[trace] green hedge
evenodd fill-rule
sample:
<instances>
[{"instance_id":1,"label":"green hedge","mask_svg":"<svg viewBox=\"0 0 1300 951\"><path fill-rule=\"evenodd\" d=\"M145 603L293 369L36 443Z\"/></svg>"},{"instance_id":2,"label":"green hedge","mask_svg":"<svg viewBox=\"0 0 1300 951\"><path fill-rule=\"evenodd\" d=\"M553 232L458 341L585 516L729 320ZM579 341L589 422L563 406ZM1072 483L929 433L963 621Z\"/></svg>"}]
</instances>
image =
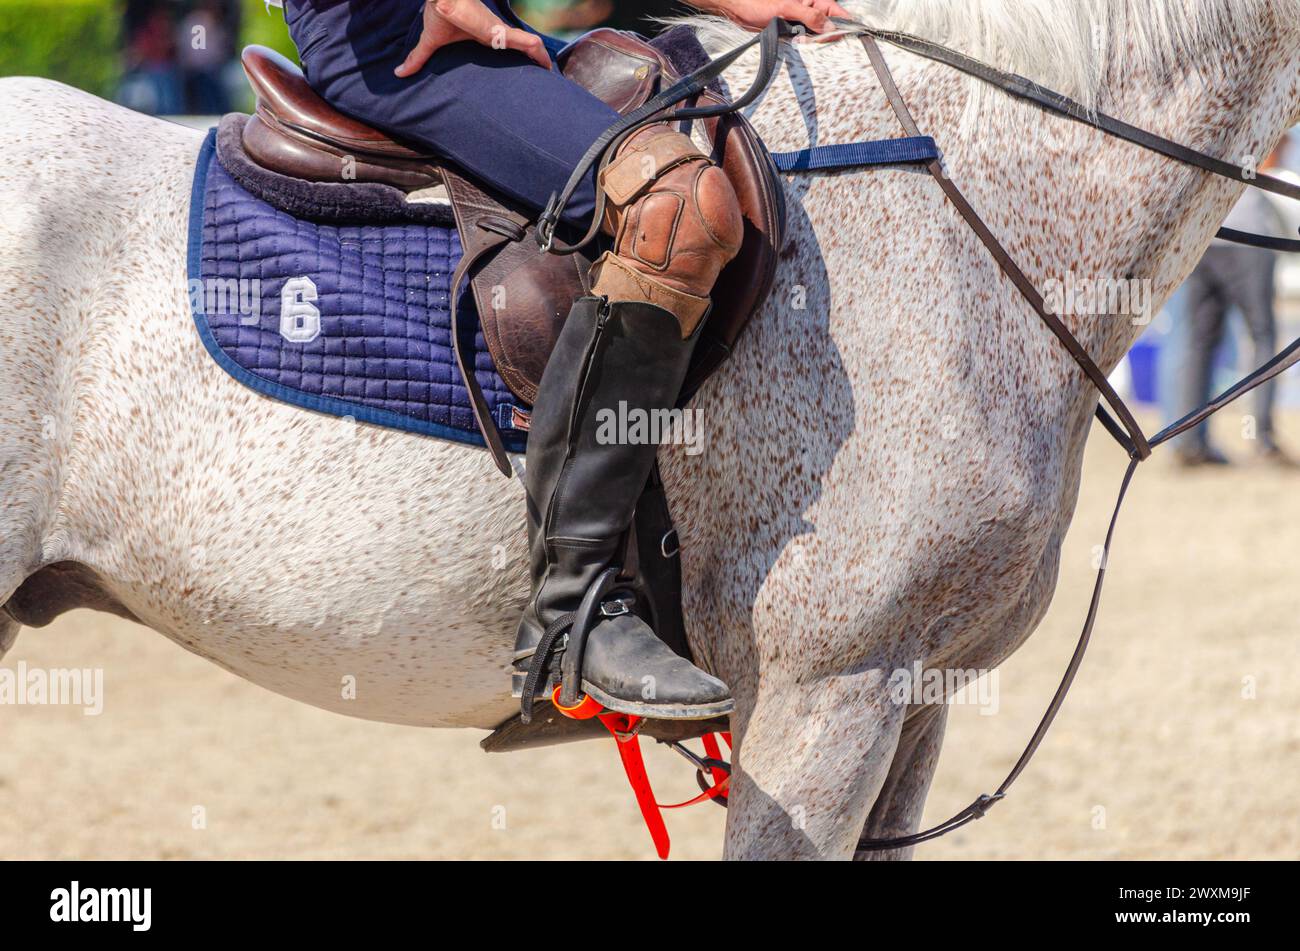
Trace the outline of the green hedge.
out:
<instances>
[{"instance_id":1,"label":"green hedge","mask_svg":"<svg viewBox=\"0 0 1300 951\"><path fill-rule=\"evenodd\" d=\"M103 97L112 97L121 74L120 39L122 16L118 0L0 0L0 75L32 75L55 79Z\"/></svg>"},{"instance_id":2,"label":"green hedge","mask_svg":"<svg viewBox=\"0 0 1300 951\"><path fill-rule=\"evenodd\" d=\"M261 0L243 0L241 12L242 22L241 47L252 44L259 44L273 48L297 62L298 58L295 48L289 37L282 10L272 7L268 13L266 4Z\"/></svg>"}]
</instances>

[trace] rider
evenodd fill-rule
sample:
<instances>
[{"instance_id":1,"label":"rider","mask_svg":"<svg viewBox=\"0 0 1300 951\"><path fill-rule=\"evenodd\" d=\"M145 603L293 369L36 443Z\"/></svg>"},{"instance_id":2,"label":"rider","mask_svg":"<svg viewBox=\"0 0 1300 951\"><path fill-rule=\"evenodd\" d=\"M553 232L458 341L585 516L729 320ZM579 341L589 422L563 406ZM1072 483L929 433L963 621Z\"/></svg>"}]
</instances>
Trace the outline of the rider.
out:
<instances>
[{"instance_id":1,"label":"rider","mask_svg":"<svg viewBox=\"0 0 1300 951\"><path fill-rule=\"evenodd\" d=\"M740 247L743 226L738 202L726 176L679 131L663 123L645 126L624 141L598 180L594 172L568 203L562 220L585 231L595 213L597 187L606 195L603 227L614 244L594 265L592 295L575 301L541 380L531 423L525 478L533 592L519 626L514 659L517 689L547 626L562 626L604 570L616 561L656 455L654 444L609 444L595 436L601 407L653 412L675 405L716 277ZM432 150L488 185L539 212L566 181L588 146L619 118L614 110L552 68L546 44L500 0L283 0L287 22L311 86L336 108L396 136ZM611 710L663 718L703 718L730 711L728 686L673 653L621 599L610 599L589 633L582 672L582 689ZM828 16L847 16L832 0L691 0L695 6L756 30L778 16L820 33L828 28Z\"/></svg>"}]
</instances>

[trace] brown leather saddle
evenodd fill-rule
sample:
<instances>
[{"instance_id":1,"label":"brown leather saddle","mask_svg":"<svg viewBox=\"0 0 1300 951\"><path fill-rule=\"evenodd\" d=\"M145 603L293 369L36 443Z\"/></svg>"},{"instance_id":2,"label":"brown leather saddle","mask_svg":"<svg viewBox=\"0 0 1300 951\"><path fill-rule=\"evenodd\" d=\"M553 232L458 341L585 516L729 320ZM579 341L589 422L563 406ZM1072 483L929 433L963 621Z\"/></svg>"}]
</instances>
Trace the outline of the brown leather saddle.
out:
<instances>
[{"instance_id":1,"label":"brown leather saddle","mask_svg":"<svg viewBox=\"0 0 1300 951\"><path fill-rule=\"evenodd\" d=\"M275 173L316 182L378 183L412 194L442 187L453 211L464 254L454 287L468 276L485 339L500 376L516 397L531 407L543 371L573 300L590 291L588 273L600 247L564 256L542 252L536 239L536 216L488 191L440 158L336 111L311 89L299 67L267 47L250 46L241 59L256 96L256 113L244 126L242 143L249 158ZM713 309L701 333L684 391L684 401L725 361L739 335L771 289L784 222L781 187L766 148L743 115L732 113L696 122L738 195L746 223L742 251L722 272L713 293ZM590 32L567 48L559 63L562 72L624 115L678 79L678 71L663 52L635 34L605 29ZM501 471L512 473L501 441L473 372L472 355L462 355L457 345L457 358L482 433ZM700 105L725 103L721 93L709 88L697 97ZM464 339L455 330L455 294L453 296L453 338Z\"/></svg>"}]
</instances>

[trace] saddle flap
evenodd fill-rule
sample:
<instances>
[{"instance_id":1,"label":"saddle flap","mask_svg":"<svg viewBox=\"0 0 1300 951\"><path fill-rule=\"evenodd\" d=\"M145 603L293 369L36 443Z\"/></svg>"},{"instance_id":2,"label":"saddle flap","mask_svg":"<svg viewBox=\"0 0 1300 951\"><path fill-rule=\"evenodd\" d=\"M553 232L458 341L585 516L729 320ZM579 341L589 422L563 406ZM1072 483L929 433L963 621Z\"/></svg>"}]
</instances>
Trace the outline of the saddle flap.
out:
<instances>
[{"instance_id":1,"label":"saddle flap","mask_svg":"<svg viewBox=\"0 0 1300 951\"><path fill-rule=\"evenodd\" d=\"M610 29L597 29L584 35L561 51L557 58L562 74L582 86L621 114L625 114L645 102L656 90L665 65L659 54L642 39L634 34Z\"/></svg>"},{"instance_id":2,"label":"saddle flap","mask_svg":"<svg viewBox=\"0 0 1300 951\"><path fill-rule=\"evenodd\" d=\"M443 172L466 261L484 260L470 271L470 284L484 337L498 374L514 394L529 405L533 404L541 374L574 299L588 292L590 262L581 255L559 257L541 251L536 240L534 218L508 206L450 168Z\"/></svg>"}]
</instances>

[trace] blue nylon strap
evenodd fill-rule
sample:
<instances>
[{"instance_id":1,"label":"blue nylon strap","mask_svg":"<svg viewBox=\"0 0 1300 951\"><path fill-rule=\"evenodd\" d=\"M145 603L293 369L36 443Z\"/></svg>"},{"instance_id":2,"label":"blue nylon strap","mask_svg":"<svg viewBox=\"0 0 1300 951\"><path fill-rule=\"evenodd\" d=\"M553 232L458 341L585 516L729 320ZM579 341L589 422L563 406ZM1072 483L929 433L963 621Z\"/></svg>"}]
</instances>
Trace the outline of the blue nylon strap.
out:
<instances>
[{"instance_id":1,"label":"blue nylon strap","mask_svg":"<svg viewBox=\"0 0 1300 951\"><path fill-rule=\"evenodd\" d=\"M811 147L793 152L771 153L778 170L785 172L851 168L860 167L920 163L940 159L940 154L934 139L928 136L919 136Z\"/></svg>"}]
</instances>

